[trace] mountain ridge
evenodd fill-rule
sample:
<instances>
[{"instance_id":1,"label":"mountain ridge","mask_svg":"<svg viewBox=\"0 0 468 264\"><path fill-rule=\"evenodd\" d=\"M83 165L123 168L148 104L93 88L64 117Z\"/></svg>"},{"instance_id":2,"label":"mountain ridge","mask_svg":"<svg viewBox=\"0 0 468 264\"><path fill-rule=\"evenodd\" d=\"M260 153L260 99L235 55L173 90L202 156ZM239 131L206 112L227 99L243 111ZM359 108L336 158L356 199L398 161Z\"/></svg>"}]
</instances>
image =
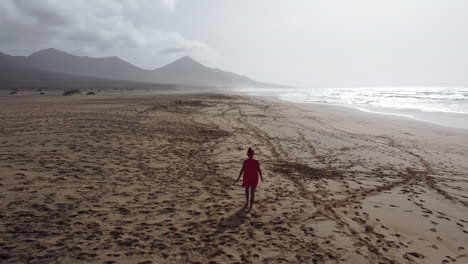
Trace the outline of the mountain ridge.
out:
<instances>
[{"instance_id":1,"label":"mountain ridge","mask_svg":"<svg viewBox=\"0 0 468 264\"><path fill-rule=\"evenodd\" d=\"M90 77L106 79L143 82L154 83L161 83L179 85L220 87L287 87L282 85L264 83L256 81L245 76L215 68L210 68L204 65L187 55L163 66L152 70L144 69L134 65L116 56L98 58L86 56L79 56L53 48L50 48L37 51L28 56L12 56L4 53L0 53L0 64L6 61L24 67L54 72Z\"/></svg>"}]
</instances>

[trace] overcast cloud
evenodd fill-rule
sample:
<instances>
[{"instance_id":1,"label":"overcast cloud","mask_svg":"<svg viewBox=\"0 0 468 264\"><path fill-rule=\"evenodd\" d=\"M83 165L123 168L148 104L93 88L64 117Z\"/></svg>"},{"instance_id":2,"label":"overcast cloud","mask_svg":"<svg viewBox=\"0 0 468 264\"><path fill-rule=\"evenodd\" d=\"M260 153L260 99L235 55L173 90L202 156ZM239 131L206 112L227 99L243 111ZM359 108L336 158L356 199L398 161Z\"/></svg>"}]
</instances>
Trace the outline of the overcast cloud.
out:
<instances>
[{"instance_id":1,"label":"overcast cloud","mask_svg":"<svg viewBox=\"0 0 468 264\"><path fill-rule=\"evenodd\" d=\"M101 0L65 1L43 0L39 1L19 0L5 0L0 3L0 38L1 48L3 52L19 55L27 55L40 49L52 47L64 50L75 54L93 56L119 56L141 67L153 68L181 56L189 54L202 61L216 62L219 58L218 54L206 44L196 40L188 39L177 32L159 29L155 26L136 24L129 18L129 13L134 13L142 11L149 12L159 15L165 12L173 12L176 6L176 0L151 1L147 0L130 1L120 0Z\"/></svg>"},{"instance_id":2,"label":"overcast cloud","mask_svg":"<svg viewBox=\"0 0 468 264\"><path fill-rule=\"evenodd\" d=\"M309 86L461 86L468 85L468 0L398 0L386 1L364 0L318 0L314 1L304 0L285 1L273 0L80 0L73 1L43 0L1 0L0 5L0 51L16 55L27 55L40 49L52 47L80 55L97 56L118 56L138 66L151 69L161 66L179 57L190 55L209 66L222 68L263 81Z\"/></svg>"}]
</instances>

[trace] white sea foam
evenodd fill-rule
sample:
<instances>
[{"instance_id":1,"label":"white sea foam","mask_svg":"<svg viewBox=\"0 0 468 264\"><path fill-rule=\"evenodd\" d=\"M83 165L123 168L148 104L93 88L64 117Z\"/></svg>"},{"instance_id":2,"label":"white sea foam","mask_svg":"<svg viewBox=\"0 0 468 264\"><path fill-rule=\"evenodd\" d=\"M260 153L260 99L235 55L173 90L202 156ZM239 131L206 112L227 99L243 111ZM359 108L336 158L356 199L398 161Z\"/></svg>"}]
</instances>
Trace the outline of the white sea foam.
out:
<instances>
[{"instance_id":1,"label":"white sea foam","mask_svg":"<svg viewBox=\"0 0 468 264\"><path fill-rule=\"evenodd\" d=\"M239 89L239 91L252 95L263 96L275 96L281 99L289 101L311 103L322 103L352 106L364 110L380 113L405 116L444 125L463 128L468 128L468 88L464 87L379 87L377 88L283 88L279 89L273 88L247 88Z\"/></svg>"}]
</instances>

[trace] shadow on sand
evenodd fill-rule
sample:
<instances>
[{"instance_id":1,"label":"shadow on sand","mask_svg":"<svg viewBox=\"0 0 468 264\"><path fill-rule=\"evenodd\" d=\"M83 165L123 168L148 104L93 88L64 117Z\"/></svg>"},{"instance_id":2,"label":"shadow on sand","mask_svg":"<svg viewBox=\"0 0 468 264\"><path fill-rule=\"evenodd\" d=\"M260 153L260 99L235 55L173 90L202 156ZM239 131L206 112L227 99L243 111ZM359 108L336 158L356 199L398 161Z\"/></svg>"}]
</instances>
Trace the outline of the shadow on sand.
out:
<instances>
[{"instance_id":1,"label":"shadow on sand","mask_svg":"<svg viewBox=\"0 0 468 264\"><path fill-rule=\"evenodd\" d=\"M219 224L218 226L218 230L222 232L228 229L238 228L241 224L245 222L248 217L247 216L248 213L246 204L243 207L227 218L222 220Z\"/></svg>"}]
</instances>

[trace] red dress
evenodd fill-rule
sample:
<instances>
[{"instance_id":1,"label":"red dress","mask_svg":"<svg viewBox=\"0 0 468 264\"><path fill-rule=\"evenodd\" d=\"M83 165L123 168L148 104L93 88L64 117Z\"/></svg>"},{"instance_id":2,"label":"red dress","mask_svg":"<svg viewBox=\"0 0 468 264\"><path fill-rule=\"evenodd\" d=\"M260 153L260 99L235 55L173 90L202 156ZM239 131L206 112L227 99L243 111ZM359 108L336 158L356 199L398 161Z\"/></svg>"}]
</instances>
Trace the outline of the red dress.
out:
<instances>
[{"instance_id":1,"label":"red dress","mask_svg":"<svg viewBox=\"0 0 468 264\"><path fill-rule=\"evenodd\" d=\"M242 187L252 186L255 187L258 185L258 177L259 177L258 173L258 169L257 160L253 159L246 159L244 165L243 180Z\"/></svg>"}]
</instances>

